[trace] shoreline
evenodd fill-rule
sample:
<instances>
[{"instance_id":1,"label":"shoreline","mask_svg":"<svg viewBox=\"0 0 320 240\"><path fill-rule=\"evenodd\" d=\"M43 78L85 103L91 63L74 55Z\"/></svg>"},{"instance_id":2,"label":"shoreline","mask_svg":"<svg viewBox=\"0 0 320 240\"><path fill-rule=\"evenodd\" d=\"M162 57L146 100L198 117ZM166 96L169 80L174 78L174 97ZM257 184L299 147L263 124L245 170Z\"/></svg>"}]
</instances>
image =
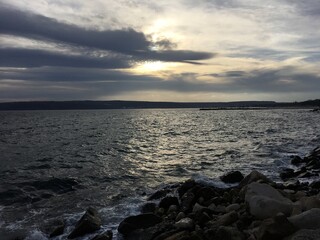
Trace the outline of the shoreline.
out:
<instances>
[{"instance_id":1,"label":"shoreline","mask_svg":"<svg viewBox=\"0 0 320 240\"><path fill-rule=\"evenodd\" d=\"M238 240L297 239L320 239L320 197L319 193L320 187L319 174L320 170L320 146L302 158L298 156L292 157L291 164L296 166L296 170L286 169L279 173L283 183L275 183L259 172L253 170L248 176L243 176L241 172L237 171L227 173L219 178L223 182L237 185L226 188L221 188L207 185L191 179L185 182L166 187L153 193L142 207L140 214L126 217L118 226L118 232L123 239L142 240L216 240L223 239ZM101 220L99 214L95 209L89 208L68 235L68 239L81 239L87 234L92 234L101 228ZM49 236L54 238L64 233L65 227L63 221L51 228ZM88 239L97 240L112 240L112 232L108 230ZM309 179L312 183L298 181Z\"/></svg>"}]
</instances>

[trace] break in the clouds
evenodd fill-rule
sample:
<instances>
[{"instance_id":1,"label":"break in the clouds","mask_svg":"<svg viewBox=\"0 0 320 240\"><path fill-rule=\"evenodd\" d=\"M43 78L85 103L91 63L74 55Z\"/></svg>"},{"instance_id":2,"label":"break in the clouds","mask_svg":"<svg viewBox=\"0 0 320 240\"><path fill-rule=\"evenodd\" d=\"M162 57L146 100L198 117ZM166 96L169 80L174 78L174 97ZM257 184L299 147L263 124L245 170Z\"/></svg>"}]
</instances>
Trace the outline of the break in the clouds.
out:
<instances>
[{"instance_id":1,"label":"break in the clouds","mask_svg":"<svg viewBox=\"0 0 320 240\"><path fill-rule=\"evenodd\" d=\"M320 5L316 1L274 0L262 2L258 0L197 0L157 1L135 0L104 1L48 0L36 1L0 0L0 101L25 100L108 99L179 101L275 100L288 101L301 100L320 97L320 73L318 69L320 58L319 32L317 25L320 15Z\"/></svg>"}]
</instances>

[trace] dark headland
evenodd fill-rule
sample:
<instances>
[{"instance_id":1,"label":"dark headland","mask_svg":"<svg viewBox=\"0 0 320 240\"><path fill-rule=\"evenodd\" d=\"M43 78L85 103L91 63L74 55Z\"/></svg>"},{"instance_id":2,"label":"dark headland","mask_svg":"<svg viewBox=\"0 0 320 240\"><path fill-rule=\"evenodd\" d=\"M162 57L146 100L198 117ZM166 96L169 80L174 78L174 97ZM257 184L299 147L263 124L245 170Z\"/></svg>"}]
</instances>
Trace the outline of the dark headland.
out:
<instances>
[{"instance_id":1,"label":"dark headland","mask_svg":"<svg viewBox=\"0 0 320 240\"><path fill-rule=\"evenodd\" d=\"M122 239L139 240L278 240L282 239L289 240L320 240L320 200L319 196L320 188L319 174L320 170L320 146L304 157L296 156L291 157L291 167L279 173L282 182L274 182L258 171L252 171L249 175L245 176L239 171L230 172L220 177L221 181L230 184L228 188L221 188L195 181L191 179L185 182L167 186L146 197L146 202L141 208L141 213L133 216L127 216L119 225L117 229ZM63 234L69 239L74 239L90 233L94 236L91 240L112 240L112 231L106 229L102 230L100 217L98 211L90 207L70 232L66 232L63 220L57 225L52 225L50 237L58 236Z\"/></svg>"},{"instance_id":2,"label":"dark headland","mask_svg":"<svg viewBox=\"0 0 320 240\"><path fill-rule=\"evenodd\" d=\"M316 109L320 107L320 99L315 100L311 100L300 102L286 102L288 103L269 101L247 101L225 102L160 102L138 101L40 101L18 102L6 102L0 103L0 110L60 110L83 109L152 109L188 108L211 109L234 109L253 108L257 109L282 108L301 108Z\"/></svg>"}]
</instances>

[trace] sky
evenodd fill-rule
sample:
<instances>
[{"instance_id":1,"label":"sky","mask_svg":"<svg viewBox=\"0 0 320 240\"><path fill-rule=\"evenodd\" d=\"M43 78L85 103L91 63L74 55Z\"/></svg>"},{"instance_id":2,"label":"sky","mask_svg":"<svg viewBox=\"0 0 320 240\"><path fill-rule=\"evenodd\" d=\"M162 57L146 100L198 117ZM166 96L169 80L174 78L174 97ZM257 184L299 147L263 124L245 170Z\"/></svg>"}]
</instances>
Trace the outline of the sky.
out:
<instances>
[{"instance_id":1,"label":"sky","mask_svg":"<svg viewBox=\"0 0 320 240\"><path fill-rule=\"evenodd\" d=\"M314 0L121 0L0 0L0 101L61 100L132 100L193 102L258 100L297 101L320 98L320 1Z\"/></svg>"}]
</instances>

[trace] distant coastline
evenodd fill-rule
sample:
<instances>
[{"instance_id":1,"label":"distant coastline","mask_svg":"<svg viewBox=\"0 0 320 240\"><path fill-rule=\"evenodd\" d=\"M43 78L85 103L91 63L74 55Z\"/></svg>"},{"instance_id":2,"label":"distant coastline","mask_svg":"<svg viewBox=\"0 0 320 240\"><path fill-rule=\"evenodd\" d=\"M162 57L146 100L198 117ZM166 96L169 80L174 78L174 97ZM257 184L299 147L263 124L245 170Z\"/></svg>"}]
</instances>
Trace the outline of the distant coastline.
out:
<instances>
[{"instance_id":1,"label":"distant coastline","mask_svg":"<svg viewBox=\"0 0 320 240\"><path fill-rule=\"evenodd\" d=\"M224 102L160 102L138 101L41 101L19 102L6 102L0 103L0 111L11 110L78 110L101 109L159 109L182 108L197 108L203 110L255 110L275 108L297 108L316 109L320 108L320 99L315 100L311 100L300 102L286 102L264 101L246 101Z\"/></svg>"}]
</instances>

